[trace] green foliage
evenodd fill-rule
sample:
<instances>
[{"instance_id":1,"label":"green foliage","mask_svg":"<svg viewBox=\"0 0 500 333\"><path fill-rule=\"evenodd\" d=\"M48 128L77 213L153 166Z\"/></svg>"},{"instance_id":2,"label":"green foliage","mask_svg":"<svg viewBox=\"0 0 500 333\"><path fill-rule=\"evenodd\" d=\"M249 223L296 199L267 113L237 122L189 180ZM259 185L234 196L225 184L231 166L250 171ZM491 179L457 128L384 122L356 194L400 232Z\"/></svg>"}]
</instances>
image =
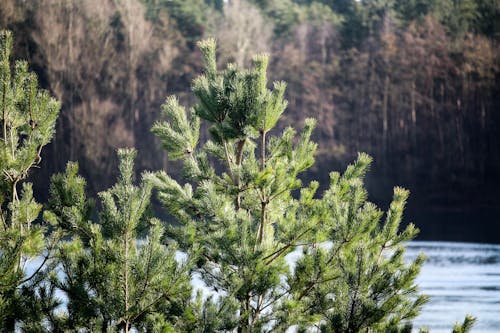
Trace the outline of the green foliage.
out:
<instances>
[{"instance_id":1,"label":"green foliage","mask_svg":"<svg viewBox=\"0 0 500 333\"><path fill-rule=\"evenodd\" d=\"M167 236L177 242L196 264L195 271L215 295L203 302L199 295L195 308L196 326L199 331L228 331L249 332L284 331L294 326L301 332L318 328L324 332L409 332L411 323L427 300L426 296L419 294L415 280L425 259L422 255L407 265L403 259L404 244L415 237L417 230L412 224L399 231L408 191L398 187L394 188L394 198L386 215L367 199L367 193L363 186L363 178L372 158L362 153L343 175L332 172L330 186L321 197L315 193L320 185L315 181L304 187L298 177L313 164L316 145L309 139L316 121L307 119L300 135L290 126L280 135L272 135L272 131L288 103L283 99L285 83L275 83L273 89L267 88L267 56L255 56L252 69L241 70L231 63L222 71L216 68L214 39L199 43L205 65L205 73L194 80L193 91L198 101L190 114L171 96L163 106L165 121L156 123L153 129L172 159L183 160L186 183L182 185L162 171L147 176L158 190L158 195L170 214L176 217L180 225L167 227ZM210 125L211 139L198 146L200 118ZM286 260L286 255L300 248L302 253L294 264Z\"/></svg>"},{"instance_id":2,"label":"green foliage","mask_svg":"<svg viewBox=\"0 0 500 333\"><path fill-rule=\"evenodd\" d=\"M495 1L485 0L476 1L466 0L441 0L437 1L427 0L413 0L409 1L395 1L395 8L400 18L406 22L410 22L414 20L419 20L430 14L438 19L446 28L448 33L453 36L459 37L467 33L483 33L493 37L497 37L498 28L495 23L495 18L498 18L500 11L500 7Z\"/></svg>"},{"instance_id":3,"label":"green foliage","mask_svg":"<svg viewBox=\"0 0 500 333\"><path fill-rule=\"evenodd\" d=\"M196 116L209 122L212 139L201 148L177 144L175 138L182 134L197 138L197 134L175 133L179 119L187 119L186 110L171 103L164 104L166 123L157 123L152 130L160 136L164 146L173 157L184 159L186 177L194 182L194 188L189 184L182 186L162 172L150 176L159 190L160 198L184 226L169 228L169 236L177 240L182 247L192 255L197 264L197 269L208 286L223 293L214 302L205 303L203 313L210 314L214 306L231 315L223 326L248 330L259 330L272 323L275 318L270 310L272 305L283 298L281 278L288 270L284 256L316 228L316 216L303 205L315 190L317 183L304 190L302 199L293 199L291 191L300 187L298 175L312 165L316 145L309 140L315 122L309 119L299 137L291 127L281 136L267 137L287 105L283 98L285 85L277 82L272 90L268 89L266 76L267 56L254 57L254 68L243 72L230 63L224 71L218 71L215 66L215 41L208 40L199 44L205 61L205 74L194 80L193 91L200 101L194 108ZM209 158L215 158L225 165L224 172L218 175L210 165ZM197 128L197 121L192 114L191 125L183 126L190 129Z\"/></svg>"},{"instance_id":4,"label":"green foliage","mask_svg":"<svg viewBox=\"0 0 500 333\"><path fill-rule=\"evenodd\" d=\"M414 20L419 19L424 17L432 11L435 1L431 0L411 0L407 1L395 1L395 7L396 11L407 21L410 22Z\"/></svg>"},{"instance_id":5,"label":"green foliage","mask_svg":"<svg viewBox=\"0 0 500 333\"><path fill-rule=\"evenodd\" d=\"M453 329L453 333L465 333L469 332L472 328L476 320L475 318L469 315L467 315L462 323L456 323Z\"/></svg>"},{"instance_id":6,"label":"green foliage","mask_svg":"<svg viewBox=\"0 0 500 333\"><path fill-rule=\"evenodd\" d=\"M56 263L60 269L59 276L52 275L50 282L67 296L68 315L49 316L50 321L54 317L70 330L101 331L109 332L128 331L133 328L162 332L176 330L183 324L184 311L191 294L187 263L177 263L175 258L176 244L167 245L162 244L163 229L160 222L149 214L149 205L152 186L143 180L139 186L133 184L133 162L136 151L123 149L118 151L120 163L120 176L117 184L110 189L99 194L100 200L99 223L89 221L91 204L84 195L85 180L77 175L77 164L69 163L65 173L53 176L50 193L49 210L44 215L70 238L59 246ZM145 237L141 231L147 229Z\"/></svg>"},{"instance_id":7,"label":"green foliage","mask_svg":"<svg viewBox=\"0 0 500 333\"><path fill-rule=\"evenodd\" d=\"M477 4L479 15L478 15L476 32L480 32L487 36L497 39L500 37L500 3L495 0L480 0L476 2Z\"/></svg>"},{"instance_id":8,"label":"green foliage","mask_svg":"<svg viewBox=\"0 0 500 333\"><path fill-rule=\"evenodd\" d=\"M56 119L59 111L59 103L45 91L39 89L36 75L28 70L28 63L19 60L12 66L10 59L12 47L12 34L7 31L0 31L0 167L1 171L0 186L0 331L13 331L16 320L26 318L30 315L22 309L23 305L33 301L33 294L26 284L36 277L39 268L30 276L26 276L25 266L34 257L41 256L46 248L46 257L51 249L48 244L52 242L50 237L44 238L45 229L35 222L41 210L41 205L34 200L31 183L22 183L27 177L30 169L39 163L41 150L52 138ZM17 193L21 185L21 193Z\"/></svg>"},{"instance_id":9,"label":"green foliage","mask_svg":"<svg viewBox=\"0 0 500 333\"><path fill-rule=\"evenodd\" d=\"M330 22L336 25L340 23L342 19L340 15L332 9L328 1L307 1L285 0L274 1L260 0L250 0L249 2L256 4L273 23L275 28L274 32L277 37L288 37L293 33L293 29L298 25L305 22L309 22L322 24Z\"/></svg>"},{"instance_id":10,"label":"green foliage","mask_svg":"<svg viewBox=\"0 0 500 333\"><path fill-rule=\"evenodd\" d=\"M329 188L318 195L319 182L303 185L299 177L313 165L317 145L310 140L316 121L307 118L300 133L290 126L278 134L275 127L287 106L284 82L275 82L271 90L267 81L268 55L254 56L252 69L243 70L230 63L223 71L217 68L215 41L210 39L199 43L206 71L192 82L197 104L188 111L172 96L163 105L164 121L158 122L152 128L171 158L181 160L186 183L180 183L164 172L144 173L139 184L134 184L134 149L119 150L119 179L113 187L100 193L97 207L85 194L86 180L79 176L77 163L68 163L66 172L52 177L49 201L42 219L50 228L41 227L35 222L43 207L34 200L31 183L23 183L30 168L39 163L40 150L51 139L59 106L47 93L38 90L36 79L28 70L26 63L17 62L12 80L9 55L12 44L11 34L3 32L0 36L0 99L1 120L0 161L3 177L0 181L0 331L51 332L75 331L84 332L212 332L222 331L255 332L282 331L295 328L300 332L411 332L412 322L428 298L420 294L414 281L424 261L423 255L408 263L404 262L405 243L413 239L418 231L412 224L399 231L408 191L396 186L391 206L385 213L368 201L363 179L372 159L364 153L343 173L331 172ZM390 2L378 1L371 4L361 3L367 11L360 10L359 14L369 28L379 23L390 10ZM153 216L150 201L154 186L160 199L177 224L164 226ZM326 5L308 1L293 1L294 8L307 9L308 20L322 20L329 15ZM200 278L208 287L209 294L200 291L193 297L190 282L193 277ZM476 319L469 316L455 325L453 333L468 332ZM210 127L210 139L200 143L200 124L203 119ZM35 257L42 262L28 277L24 268L29 259ZM177 8L194 9L185 4L175 1Z\"/></svg>"},{"instance_id":11,"label":"green foliage","mask_svg":"<svg viewBox=\"0 0 500 333\"><path fill-rule=\"evenodd\" d=\"M180 158L186 154L193 152L198 142L199 136L199 120L194 115L193 109L191 113L192 124L187 118L187 114L178 103L178 100L174 97L170 97L162 107L164 113L168 118L172 120L170 123L163 122L155 124L153 127L153 132L160 138L164 148L170 152L171 159L176 159Z\"/></svg>"},{"instance_id":12,"label":"green foliage","mask_svg":"<svg viewBox=\"0 0 500 333\"><path fill-rule=\"evenodd\" d=\"M379 223L383 213L372 204L366 202L366 191L362 188L361 175L350 175L349 170L341 177L333 173L331 186L325 193L323 200L326 214L323 229L329 236L332 246L329 250L321 247L305 250L303 257L298 260L294 275L290 276L289 280L292 286L302 286L297 290L307 290L294 295L291 309L287 308L287 313L293 310L300 312L305 319L312 320L305 315L316 316L318 312L327 314L321 326L323 332L358 332L365 331L386 332L404 328L409 321L416 316L427 298L418 294L415 279L424 260L421 256L408 266L403 262L404 242L412 239L418 231L410 224L402 233L398 232L401 215L408 192L400 188L395 188L394 199L383 223ZM363 172L366 167L362 160L368 160L367 156L361 155L353 166Z\"/></svg>"},{"instance_id":13,"label":"green foliage","mask_svg":"<svg viewBox=\"0 0 500 333\"><path fill-rule=\"evenodd\" d=\"M476 1L470 0L461 0L457 1L449 0L443 0L441 1L437 1L434 5L434 14L443 24L451 35L455 36L459 36L465 33L473 31L477 22L480 18Z\"/></svg>"},{"instance_id":14,"label":"green foliage","mask_svg":"<svg viewBox=\"0 0 500 333\"><path fill-rule=\"evenodd\" d=\"M146 17L156 23L160 12L165 11L170 17L174 19L177 24L178 29L189 42L193 42L204 36L204 30L208 27L211 14L212 15L216 15L217 11L222 11L223 7L223 0L141 0L147 7Z\"/></svg>"}]
</instances>

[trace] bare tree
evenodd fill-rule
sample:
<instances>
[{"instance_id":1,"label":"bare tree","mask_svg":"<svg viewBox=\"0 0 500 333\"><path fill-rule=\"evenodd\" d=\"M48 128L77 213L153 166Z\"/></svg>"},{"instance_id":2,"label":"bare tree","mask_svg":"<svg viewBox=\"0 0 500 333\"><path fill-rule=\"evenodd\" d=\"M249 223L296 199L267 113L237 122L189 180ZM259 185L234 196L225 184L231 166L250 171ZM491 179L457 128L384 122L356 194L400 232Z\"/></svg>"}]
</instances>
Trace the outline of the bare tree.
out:
<instances>
[{"instance_id":1,"label":"bare tree","mask_svg":"<svg viewBox=\"0 0 500 333\"><path fill-rule=\"evenodd\" d=\"M241 68L250 61L250 55L257 53L265 53L270 51L270 42L273 31L273 27L271 23L266 21L258 9L244 0L229 0L224 7L224 14L219 24L217 24L216 36L220 47L220 56L218 60L222 63L230 62L234 62Z\"/></svg>"}]
</instances>

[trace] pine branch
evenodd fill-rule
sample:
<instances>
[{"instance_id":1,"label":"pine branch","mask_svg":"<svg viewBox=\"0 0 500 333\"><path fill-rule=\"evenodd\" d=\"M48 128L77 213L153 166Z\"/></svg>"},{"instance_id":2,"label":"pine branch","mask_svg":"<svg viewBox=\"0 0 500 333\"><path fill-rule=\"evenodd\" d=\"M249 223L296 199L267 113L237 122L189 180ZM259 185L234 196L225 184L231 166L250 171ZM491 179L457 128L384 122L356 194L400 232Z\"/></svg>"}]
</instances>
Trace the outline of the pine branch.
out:
<instances>
[{"instance_id":1,"label":"pine branch","mask_svg":"<svg viewBox=\"0 0 500 333\"><path fill-rule=\"evenodd\" d=\"M281 256L282 253L286 252L290 247L295 246L296 246L296 241L297 241L308 232L313 231L311 230L313 229L309 228L305 230L291 241L279 249L269 255L266 256L262 259L264 260L266 265L268 265Z\"/></svg>"},{"instance_id":2,"label":"pine branch","mask_svg":"<svg viewBox=\"0 0 500 333\"><path fill-rule=\"evenodd\" d=\"M57 237L54 237L52 242L48 250L48 252L44 257L43 261L42 262L32 274L30 277L26 278L20 282L20 285L24 284L34 278L41 270L45 265L50 257L51 252L53 251L55 247L59 242L62 236L61 235L57 235Z\"/></svg>"}]
</instances>

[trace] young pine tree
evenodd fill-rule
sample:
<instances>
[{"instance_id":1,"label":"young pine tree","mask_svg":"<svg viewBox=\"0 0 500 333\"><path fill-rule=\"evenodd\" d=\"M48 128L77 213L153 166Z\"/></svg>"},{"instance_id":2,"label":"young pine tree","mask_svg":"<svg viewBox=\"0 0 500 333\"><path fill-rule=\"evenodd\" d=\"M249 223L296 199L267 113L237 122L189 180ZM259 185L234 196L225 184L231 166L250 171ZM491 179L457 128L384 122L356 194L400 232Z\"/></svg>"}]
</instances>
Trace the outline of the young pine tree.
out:
<instances>
[{"instance_id":1,"label":"young pine tree","mask_svg":"<svg viewBox=\"0 0 500 333\"><path fill-rule=\"evenodd\" d=\"M53 176L49 203L43 219L54 229L50 236L44 236L45 229L34 223L42 207L33 200L30 183L23 183L31 167L39 163L41 149L51 139L59 106L46 92L38 90L35 76L27 71L27 63L17 62L12 79L9 56L12 42L10 33L2 32L0 36L0 109L1 113L0 164L2 175L0 182L0 331L51 332L73 331L86 332L188 332L236 331L241 332L287 331L356 332L407 332L426 298L418 294L415 278L423 261L421 256L408 265L403 261L404 243L417 234L413 225L398 233L407 191L396 187L393 202L385 215L367 200L363 177L372 159L362 153L343 175L332 173L329 187L321 197L316 195L317 181L303 187L297 176L312 165L316 145L309 140L315 121L308 119L299 136L289 127L278 137L270 134L286 107L284 83L275 83L273 90L267 89L266 56L255 57L253 69L244 71L231 64L219 72L215 64L215 42L211 40L200 43L207 71L193 83L198 103L188 114L173 97L163 107L168 121L157 123L153 128L171 157L182 160L187 181L183 186L164 173L145 174L139 187L133 184L133 150L119 150L120 178L115 186L100 194L100 209L95 213L93 202L85 197L85 180L77 175L77 164L69 163L65 174ZM153 183L158 187L160 198L181 226L167 226L168 240L175 240L195 264L194 270L216 294L205 299L200 295L191 303L190 265L176 261L176 244L163 245L163 229L148 209ZM209 123L212 139L198 147L201 118ZM456 325L453 332L466 333L475 320L467 316L463 323ZM32 274L26 274L25 266L33 256L43 259ZM67 311L56 298L56 291L64 293ZM286 257L299 247L301 254L293 261Z\"/></svg>"},{"instance_id":2,"label":"young pine tree","mask_svg":"<svg viewBox=\"0 0 500 333\"><path fill-rule=\"evenodd\" d=\"M151 217L149 209L152 186L143 180L139 186L133 185L133 162L135 150L118 150L120 165L120 176L117 184L110 189L99 194L102 209L97 214L99 218L98 224L91 221L93 203L85 198L85 180L77 175L78 169L77 164L69 163L65 174L58 174L52 178L49 208L44 217L55 226L63 230L69 239L60 245L54 270L59 272L51 276L51 283L67 296L67 314L59 315L52 313L47 316L54 331L63 330L86 332L169 332L178 331L184 323L185 311L191 296L190 279L186 264L179 264L175 258L176 247L162 245L163 228L158 220Z\"/></svg>"},{"instance_id":3,"label":"young pine tree","mask_svg":"<svg viewBox=\"0 0 500 333\"><path fill-rule=\"evenodd\" d=\"M33 273L27 276L26 265L34 258L43 257L41 266L48 257L57 238L44 237L44 228L35 222L41 210L41 205L34 200L31 183L24 182L31 168L39 164L41 150L53 138L55 122L60 108L60 104L45 91L39 89L36 75L28 70L28 64L23 61L16 61L13 67L10 61L10 55L12 48L12 34L7 31L0 31L0 198L0 332L13 332L17 321L24 320L29 321L29 310L34 300L33 291L30 286L30 282L35 280L41 268L38 264Z\"/></svg>"},{"instance_id":4,"label":"young pine tree","mask_svg":"<svg viewBox=\"0 0 500 333\"><path fill-rule=\"evenodd\" d=\"M367 155L360 154L357 161L342 175L332 172L330 186L321 197L315 194L319 184L315 181L304 187L298 177L313 164L316 144L309 140L315 121L308 118L300 135L290 126L280 136L270 134L286 107L284 82L277 82L269 90L266 75L268 57L260 55L254 58L252 70L241 70L231 63L221 72L216 67L214 39L199 43L205 64L205 73L194 80L193 91L199 101L189 112L170 96L162 108L167 121L156 123L152 130L160 139L170 158L182 160L186 183L180 184L164 172L148 175L157 188L160 200L181 225L167 227L167 237L176 241L196 262L195 271L214 294L203 303L199 298L198 319L195 331L282 332L293 327L298 331L346 332L404 332L410 329L412 321L427 298L419 294L414 282L424 258L420 257L408 265L403 261L404 243L414 237L417 231L412 224L399 233L399 226L408 192L400 188L395 188L393 201L386 215L367 200L367 194L363 186L363 177L371 161ZM199 146L200 120L206 121L210 126L211 139ZM302 254L293 262L287 255L300 248Z\"/></svg>"}]
</instances>

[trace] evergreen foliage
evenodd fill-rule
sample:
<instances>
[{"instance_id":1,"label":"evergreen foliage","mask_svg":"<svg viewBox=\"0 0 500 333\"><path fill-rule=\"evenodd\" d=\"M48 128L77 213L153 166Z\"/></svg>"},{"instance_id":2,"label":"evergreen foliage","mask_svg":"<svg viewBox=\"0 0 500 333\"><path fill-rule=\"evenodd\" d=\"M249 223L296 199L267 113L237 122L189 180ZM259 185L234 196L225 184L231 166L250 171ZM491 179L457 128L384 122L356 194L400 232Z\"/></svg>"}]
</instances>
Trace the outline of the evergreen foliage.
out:
<instances>
[{"instance_id":1,"label":"evergreen foliage","mask_svg":"<svg viewBox=\"0 0 500 333\"><path fill-rule=\"evenodd\" d=\"M199 43L205 66L205 73L194 80L193 91L199 102L188 112L173 96L162 106L166 120L155 124L152 130L159 138L172 159L182 159L186 184L179 183L163 171L148 176L157 188L160 200L181 225L167 227L167 236L177 241L196 264L195 270L215 295L200 306L204 319L198 327L201 331L282 332L292 327L304 332L316 329L323 332L409 332L412 321L428 298L419 294L415 279L424 260L422 255L407 265L403 259L404 243L414 238L418 230L410 223L401 233L399 229L408 191L395 187L393 201L386 214L367 201L367 193L363 186L363 177L372 160L364 153L342 174L331 172L330 188L320 197L316 194L319 184L315 181L304 187L298 176L313 164L316 144L309 140L316 121L307 118L300 133L289 127L280 135L270 134L286 107L284 82L275 82L272 90L268 89L266 73L269 58L264 55L255 56L252 69L241 70L231 63L223 70L217 70L215 55L215 41L210 39ZM210 125L211 139L199 146L200 118ZM302 254L291 264L286 256L300 247Z\"/></svg>"},{"instance_id":2,"label":"evergreen foliage","mask_svg":"<svg viewBox=\"0 0 500 333\"><path fill-rule=\"evenodd\" d=\"M120 165L120 176L117 184L110 189L99 194L101 208L98 213L99 219L97 224L90 220L92 203L85 198L85 180L77 175L77 164L69 163L65 174L55 175L52 180L49 210L45 212L45 218L66 233L70 240L61 243L57 256L55 270L60 274L51 276L51 283L66 295L68 312L64 318L56 318L61 328L89 332L128 332L132 329L143 331L163 332L178 331L183 323L184 313L191 295L190 280L187 263L178 263L175 258L176 247L172 244L167 247L162 244L163 229L159 220L152 218L149 209L152 185L144 181L138 186L133 184L133 161L136 151L129 149L118 150ZM53 322L52 327L58 326Z\"/></svg>"},{"instance_id":3,"label":"evergreen foliage","mask_svg":"<svg viewBox=\"0 0 500 333\"><path fill-rule=\"evenodd\" d=\"M172 19L176 22L177 28L185 37L187 41L193 43L202 37L207 26L211 16L223 11L223 0L139 0L144 3L147 9L146 17L156 23L160 14L164 9Z\"/></svg>"},{"instance_id":4,"label":"evergreen foliage","mask_svg":"<svg viewBox=\"0 0 500 333\"><path fill-rule=\"evenodd\" d=\"M252 69L244 70L231 63L222 71L217 68L215 40L199 42L206 70L192 84L197 103L189 112L170 96L162 107L166 120L156 123L153 129L171 159L181 160L185 181L183 185L164 172L143 173L139 185L134 182L135 149L119 149L119 179L113 187L100 193L97 207L85 194L86 180L78 175L77 163L68 163L65 173L53 175L42 226L35 222L42 208L34 199L30 183L24 182L30 169L40 163L40 151L52 138L59 105L47 92L39 90L35 76L29 73L26 62L17 62L11 79L10 53L13 38L9 32L0 32L0 106L1 114L0 161L3 177L0 182L0 332L49 332L284 332L290 329L300 332L411 332L412 321L428 298L418 292L415 279L424 260L423 255L408 263L404 262L405 243L415 237L417 230L411 223L400 232L400 223L409 192L396 186L393 200L386 214L369 201L362 181L372 159L362 152L343 174L331 172L329 188L317 195L319 183L315 181L303 186L300 176L313 165L317 145L310 139L316 121L307 118L299 134L291 126L278 134L275 128L287 106L284 82L275 82L271 90L267 82L268 56L254 56ZM150 203L153 187L177 225L165 225L153 215ZM453 333L469 332L475 319L469 316L454 326ZM208 122L211 138L200 144L200 121ZM190 281L199 277L208 288L193 295ZM33 258L40 260L34 271L27 274L25 265Z\"/></svg>"},{"instance_id":5,"label":"evergreen foliage","mask_svg":"<svg viewBox=\"0 0 500 333\"><path fill-rule=\"evenodd\" d=\"M28 282L33 281L40 270L38 267L27 277L26 266L33 257L48 256L55 241L48 237L44 237L45 228L34 222L43 207L34 200L31 183L24 182L30 170L39 164L41 149L52 139L55 123L60 107L59 103L45 91L39 89L36 75L28 70L28 64L24 61L18 61L12 66L10 58L13 40L10 32L0 30L0 167L1 171L0 184L0 331L13 332L16 319L29 319L29 310L24 306L33 302L33 295Z\"/></svg>"}]
</instances>

